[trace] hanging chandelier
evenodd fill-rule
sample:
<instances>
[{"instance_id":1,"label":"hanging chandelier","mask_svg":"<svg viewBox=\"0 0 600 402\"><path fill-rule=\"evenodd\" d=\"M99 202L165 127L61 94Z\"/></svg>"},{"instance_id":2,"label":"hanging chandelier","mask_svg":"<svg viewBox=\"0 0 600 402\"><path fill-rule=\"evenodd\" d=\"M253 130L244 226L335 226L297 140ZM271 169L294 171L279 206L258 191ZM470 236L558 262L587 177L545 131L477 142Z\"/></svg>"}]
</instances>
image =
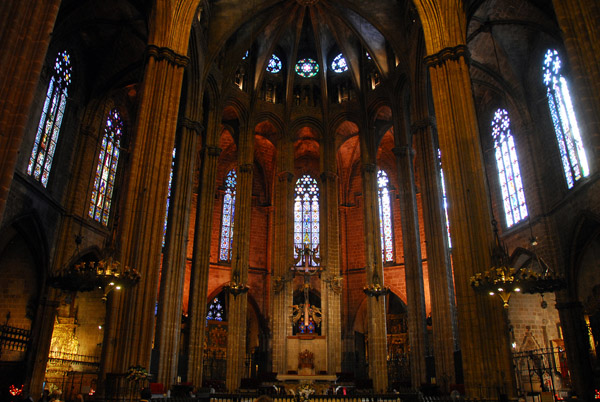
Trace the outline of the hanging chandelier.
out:
<instances>
[{"instance_id":1,"label":"hanging chandelier","mask_svg":"<svg viewBox=\"0 0 600 402\"><path fill-rule=\"evenodd\" d=\"M98 261L84 261L69 265L56 273L49 278L49 282L52 287L66 291L70 291L85 292L97 289L102 289L104 293L103 300L106 300L109 293L113 290L118 290L135 286L140 281L141 276L136 270L126 266L121 266L121 263L114 258L114 252L108 251L105 258ZM76 254L79 254L79 245L82 239L81 236L76 236Z\"/></svg>"},{"instance_id":2,"label":"hanging chandelier","mask_svg":"<svg viewBox=\"0 0 600 402\"><path fill-rule=\"evenodd\" d=\"M379 276L375 270L372 276L372 280L370 284L364 286L363 289L364 293L368 296L375 297L377 301L379 297L387 295L389 292L389 288L383 286L380 282Z\"/></svg>"},{"instance_id":3,"label":"hanging chandelier","mask_svg":"<svg viewBox=\"0 0 600 402\"><path fill-rule=\"evenodd\" d=\"M473 275L470 279L470 283L474 290L481 293L486 293L492 296L497 295L502 299L504 309L509 307L509 300L512 294L522 292L533 294L538 293L542 294L555 292L566 286L564 278L551 270L532 249L532 261L529 266L537 265L541 273L525 266L518 268L514 268L511 263L506 246L500 241L496 221L493 220L495 243L491 250L492 266L489 270ZM537 244L537 240L532 236L530 240L533 249Z\"/></svg>"},{"instance_id":4,"label":"hanging chandelier","mask_svg":"<svg viewBox=\"0 0 600 402\"><path fill-rule=\"evenodd\" d=\"M240 278L239 272L236 268L232 273L232 277L231 281L226 284L223 289L231 294L236 298L240 294L248 292L249 286L241 281Z\"/></svg>"}]
</instances>

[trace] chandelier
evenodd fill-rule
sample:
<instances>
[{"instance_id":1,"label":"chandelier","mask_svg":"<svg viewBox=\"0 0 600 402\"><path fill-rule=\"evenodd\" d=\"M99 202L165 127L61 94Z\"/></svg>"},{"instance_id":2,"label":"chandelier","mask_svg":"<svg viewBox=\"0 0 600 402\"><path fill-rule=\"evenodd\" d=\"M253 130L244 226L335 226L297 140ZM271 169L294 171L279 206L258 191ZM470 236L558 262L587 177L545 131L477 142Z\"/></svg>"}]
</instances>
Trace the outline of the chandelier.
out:
<instances>
[{"instance_id":1,"label":"chandelier","mask_svg":"<svg viewBox=\"0 0 600 402\"><path fill-rule=\"evenodd\" d=\"M106 300L109 293L113 290L118 290L135 286L140 281L141 276L136 270L126 266L121 266L120 262L113 257L114 252L108 251L105 258L98 261L84 261L69 265L56 273L49 278L50 285L55 288L67 291L87 292L96 289L102 289L104 293L103 300ZM80 244L82 239L81 236L76 236L76 253L78 254Z\"/></svg>"},{"instance_id":2,"label":"chandelier","mask_svg":"<svg viewBox=\"0 0 600 402\"><path fill-rule=\"evenodd\" d=\"M232 280L224 286L224 290L232 294L236 298L240 294L248 292L249 288L245 283L241 282L239 272L236 268L232 274Z\"/></svg>"},{"instance_id":3,"label":"chandelier","mask_svg":"<svg viewBox=\"0 0 600 402\"><path fill-rule=\"evenodd\" d=\"M492 268L481 273L477 273L470 278L470 283L475 291L492 295L497 295L502 299L504 309L509 307L509 299L513 293L523 292L533 294L538 293L542 294L554 292L566 286L564 278L551 270L532 249L532 261L529 266L537 265L541 273L525 266L518 268L512 268L506 246L500 240L498 235L497 222L493 220L495 243L491 250ZM537 240L532 236L530 240L532 248L537 245Z\"/></svg>"},{"instance_id":4,"label":"chandelier","mask_svg":"<svg viewBox=\"0 0 600 402\"><path fill-rule=\"evenodd\" d=\"M387 295L389 292L389 288L383 286L380 282L379 276L375 270L372 276L372 280L370 284L364 286L363 291L368 296L375 297L377 301L379 297Z\"/></svg>"}]
</instances>

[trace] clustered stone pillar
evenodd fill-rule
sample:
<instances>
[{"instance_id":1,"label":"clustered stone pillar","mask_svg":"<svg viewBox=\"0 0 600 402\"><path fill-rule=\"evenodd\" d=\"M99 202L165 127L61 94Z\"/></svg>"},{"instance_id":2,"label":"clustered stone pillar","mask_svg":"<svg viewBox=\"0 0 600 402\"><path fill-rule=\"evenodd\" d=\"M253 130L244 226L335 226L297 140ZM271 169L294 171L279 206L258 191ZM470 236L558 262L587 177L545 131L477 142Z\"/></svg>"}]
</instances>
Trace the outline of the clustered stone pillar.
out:
<instances>
[{"instance_id":1,"label":"clustered stone pillar","mask_svg":"<svg viewBox=\"0 0 600 402\"><path fill-rule=\"evenodd\" d=\"M447 196L449 200L449 217L453 235L453 260L458 316L466 391L471 397L486 397L497 396L498 391L513 394L515 390L507 328L501 305L495 298L475 293L470 284L470 277L476 273L491 267L490 247L494 242L490 223L491 219L487 193L475 111L467 62L468 52L465 44L451 48L447 48L425 58L429 71L438 128L440 148L444 159L444 170L447 186Z\"/></svg>"},{"instance_id":2,"label":"clustered stone pillar","mask_svg":"<svg viewBox=\"0 0 600 402\"><path fill-rule=\"evenodd\" d=\"M322 222L321 235L322 255L326 269L321 288L326 335L327 351L327 373L334 374L341 371L342 346L341 297L340 253L339 218L338 176L334 173L336 168L335 146L334 141L326 141L324 145L323 160L325 170L321 177L323 188L320 205L322 206L321 216L326 217Z\"/></svg>"},{"instance_id":3,"label":"clustered stone pillar","mask_svg":"<svg viewBox=\"0 0 600 402\"><path fill-rule=\"evenodd\" d=\"M40 2L16 1L5 1L0 4L0 40L3 49L0 53L0 119L0 218L2 217L8 194L10 188L30 109L39 80L61 0L51 0Z\"/></svg>"},{"instance_id":4,"label":"clustered stone pillar","mask_svg":"<svg viewBox=\"0 0 600 402\"><path fill-rule=\"evenodd\" d=\"M377 171L375 163L367 163L362 166L363 189L364 199L365 226L366 280L366 285L384 285L384 278L380 244L377 181ZM385 296L376 297L368 295L367 300L369 375L372 380L375 392L383 392L387 391L388 380L387 375L387 344L386 323Z\"/></svg>"},{"instance_id":5,"label":"clustered stone pillar","mask_svg":"<svg viewBox=\"0 0 600 402\"><path fill-rule=\"evenodd\" d=\"M410 146L405 145L392 149L397 159L399 183L401 220L406 282L408 323L410 354L411 380L413 388L417 388L427 382L426 375L425 360L426 342L427 338L426 333L424 288L420 241L419 235L418 218L413 164L414 152Z\"/></svg>"},{"instance_id":6,"label":"clustered stone pillar","mask_svg":"<svg viewBox=\"0 0 600 402\"><path fill-rule=\"evenodd\" d=\"M240 135L239 154L239 167L236 198L233 243L233 249L231 265L232 275L232 281L235 276L240 283L247 283L249 262L251 212L254 150L254 138L252 129L247 129ZM227 349L227 363L226 386L229 392L234 392L239 388L243 374L244 362L246 355L246 339L247 293L242 293L236 296L229 294Z\"/></svg>"},{"instance_id":7,"label":"clustered stone pillar","mask_svg":"<svg viewBox=\"0 0 600 402\"><path fill-rule=\"evenodd\" d=\"M103 365L106 372L125 373L130 365L149 366L155 323L154 312L161 257L162 239L169 179L174 145L178 110L184 69L189 59L168 48L149 45L147 51L147 61L142 88L134 143L132 147L130 178L122 210L121 243L121 264L138 269L143 278L137 286L119 293L113 292L110 322L106 330L103 352Z\"/></svg>"},{"instance_id":8,"label":"clustered stone pillar","mask_svg":"<svg viewBox=\"0 0 600 402\"><path fill-rule=\"evenodd\" d=\"M426 245L428 274L431 303L433 336L432 340L437 384L441 386L443 391L448 391L448 385L455 382L454 353L456 349L456 315L454 301L454 288L450 263L441 186L440 167L437 155L437 149L434 142L433 121L426 119L414 123L412 129L414 142L419 156L417 160L420 177L423 211L425 237L427 241Z\"/></svg>"},{"instance_id":9,"label":"clustered stone pillar","mask_svg":"<svg viewBox=\"0 0 600 402\"><path fill-rule=\"evenodd\" d=\"M293 257L291 244L293 244L293 217L294 177L293 172L293 143L285 136L281 143L277 164L279 172L274 185L274 208L272 266L273 277L272 282L272 314L271 319L272 327L272 371L280 373L286 373L287 354L286 350L288 331L290 327L290 307L292 303L292 290L291 282L286 282L290 277L289 269Z\"/></svg>"},{"instance_id":10,"label":"clustered stone pillar","mask_svg":"<svg viewBox=\"0 0 600 402\"><path fill-rule=\"evenodd\" d=\"M193 176L195 169L196 145L203 126L199 123L184 118L180 120L179 142L176 150L175 165L173 173L172 188L168 225L162 264L156 335L156 341L159 353L158 376L157 380L169 389L177 374L183 298L183 286L186 269L187 237L189 225L191 196L193 191Z\"/></svg>"},{"instance_id":11,"label":"clustered stone pillar","mask_svg":"<svg viewBox=\"0 0 600 402\"><path fill-rule=\"evenodd\" d=\"M190 326L188 352L188 367L187 380L197 386L202 386L203 370L203 351L206 322L207 296L208 281L210 258L210 248L205 245L210 244L216 182L217 164L221 149L212 145L206 145L203 149L197 202L192 263L192 268L190 284L189 317ZM213 124L208 126L209 138L215 137L218 128Z\"/></svg>"}]
</instances>

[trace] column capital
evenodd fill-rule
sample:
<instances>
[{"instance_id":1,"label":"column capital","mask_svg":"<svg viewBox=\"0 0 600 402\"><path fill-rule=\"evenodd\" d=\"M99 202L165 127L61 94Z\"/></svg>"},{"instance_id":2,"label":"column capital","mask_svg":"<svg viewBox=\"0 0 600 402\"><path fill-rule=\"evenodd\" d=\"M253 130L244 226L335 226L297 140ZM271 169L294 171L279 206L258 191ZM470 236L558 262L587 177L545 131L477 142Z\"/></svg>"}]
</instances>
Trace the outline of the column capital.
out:
<instances>
[{"instance_id":1,"label":"column capital","mask_svg":"<svg viewBox=\"0 0 600 402\"><path fill-rule=\"evenodd\" d=\"M179 127L183 127L190 130L195 131L196 135L200 135L202 132L204 128L203 124L201 122L197 121L184 117L183 117L179 119L178 123Z\"/></svg>"},{"instance_id":2,"label":"column capital","mask_svg":"<svg viewBox=\"0 0 600 402\"><path fill-rule=\"evenodd\" d=\"M448 47L441 50L437 53L424 57L424 63L429 67L433 67L445 64L446 60L458 60L462 57L464 58L466 63L469 63L470 57L469 51L466 45L462 44L453 47Z\"/></svg>"},{"instance_id":3,"label":"column capital","mask_svg":"<svg viewBox=\"0 0 600 402\"><path fill-rule=\"evenodd\" d=\"M414 149L412 147L408 146L400 146L398 147L394 147L392 150L395 156L398 157L414 157L415 153Z\"/></svg>"},{"instance_id":4,"label":"column capital","mask_svg":"<svg viewBox=\"0 0 600 402\"><path fill-rule=\"evenodd\" d=\"M159 61L162 60L166 60L171 64L178 67L186 67L190 60L187 56L178 54L173 50L167 47L159 47L155 45L148 45L146 49L146 60L151 57Z\"/></svg>"},{"instance_id":5,"label":"column capital","mask_svg":"<svg viewBox=\"0 0 600 402\"><path fill-rule=\"evenodd\" d=\"M281 182L287 181L288 182L292 182L294 175L292 172L288 171L282 171L277 174L278 181Z\"/></svg>"},{"instance_id":6,"label":"column capital","mask_svg":"<svg viewBox=\"0 0 600 402\"><path fill-rule=\"evenodd\" d=\"M435 126L436 122L435 123L435 118L431 116L429 116L422 119L416 121L411 124L410 128L411 134L414 134L418 132L427 129L428 127L432 127Z\"/></svg>"},{"instance_id":7,"label":"column capital","mask_svg":"<svg viewBox=\"0 0 600 402\"><path fill-rule=\"evenodd\" d=\"M248 164L243 164L239 165L239 170L240 172L249 173L253 171L253 164L251 163L246 163Z\"/></svg>"},{"instance_id":8,"label":"column capital","mask_svg":"<svg viewBox=\"0 0 600 402\"><path fill-rule=\"evenodd\" d=\"M372 163L366 163L368 164L363 164L361 167L362 172L365 173L372 173L376 172L377 169L376 164Z\"/></svg>"},{"instance_id":9,"label":"column capital","mask_svg":"<svg viewBox=\"0 0 600 402\"><path fill-rule=\"evenodd\" d=\"M214 146L205 146L204 149L208 156L218 157L222 151L222 149L218 147Z\"/></svg>"},{"instance_id":10,"label":"column capital","mask_svg":"<svg viewBox=\"0 0 600 402\"><path fill-rule=\"evenodd\" d=\"M326 171L326 172L321 173L320 177L323 182L325 182L329 181L334 182L338 179L338 175L335 173L330 171Z\"/></svg>"}]
</instances>

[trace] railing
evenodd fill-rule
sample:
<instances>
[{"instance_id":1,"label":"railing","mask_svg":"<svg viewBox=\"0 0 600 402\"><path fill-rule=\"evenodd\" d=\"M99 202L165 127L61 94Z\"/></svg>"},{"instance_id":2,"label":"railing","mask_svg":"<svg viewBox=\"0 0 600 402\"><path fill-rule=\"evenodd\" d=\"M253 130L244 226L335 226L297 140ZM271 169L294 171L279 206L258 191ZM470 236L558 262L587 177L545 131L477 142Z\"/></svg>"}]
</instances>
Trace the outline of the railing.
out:
<instances>
[{"instance_id":1,"label":"railing","mask_svg":"<svg viewBox=\"0 0 600 402\"><path fill-rule=\"evenodd\" d=\"M31 331L26 329L19 328L13 327L6 325L0 325L0 354L2 350L22 351L26 351L31 335Z\"/></svg>"},{"instance_id":2,"label":"railing","mask_svg":"<svg viewBox=\"0 0 600 402\"><path fill-rule=\"evenodd\" d=\"M407 393L381 394L369 394L369 393L350 395L312 395L308 402L456 402L449 396L443 396L425 397L418 393L414 392L405 392ZM152 398L152 402L253 402L259 395L254 393L242 394L213 394L199 395L195 397L154 398ZM273 402L297 402L293 395L272 395ZM462 398L458 401L465 402L497 402L497 399L464 399Z\"/></svg>"},{"instance_id":3,"label":"railing","mask_svg":"<svg viewBox=\"0 0 600 402\"><path fill-rule=\"evenodd\" d=\"M83 355L58 351L50 351L48 359L50 363L67 363L71 364L88 366L98 368L100 361L100 356L95 356Z\"/></svg>"}]
</instances>

